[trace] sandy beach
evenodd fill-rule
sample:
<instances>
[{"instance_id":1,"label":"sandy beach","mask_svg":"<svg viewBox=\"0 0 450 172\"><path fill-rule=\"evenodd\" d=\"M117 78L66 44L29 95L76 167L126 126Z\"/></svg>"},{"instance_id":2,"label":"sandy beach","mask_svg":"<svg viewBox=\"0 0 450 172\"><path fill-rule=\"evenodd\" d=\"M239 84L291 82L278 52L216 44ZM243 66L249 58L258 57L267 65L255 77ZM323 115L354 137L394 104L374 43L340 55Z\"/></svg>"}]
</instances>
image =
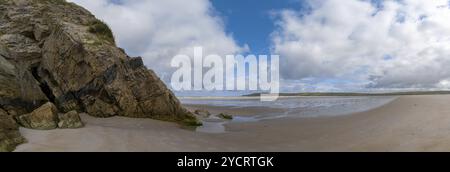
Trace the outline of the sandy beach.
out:
<instances>
[{"instance_id":1,"label":"sandy beach","mask_svg":"<svg viewBox=\"0 0 450 172\"><path fill-rule=\"evenodd\" d=\"M136 119L120 117L101 119L82 114L82 119L86 123L86 127L79 129L40 131L21 128L21 132L29 142L19 146L15 151L108 151L189 151L450 151L450 114L450 95L430 95L428 96L402 96L383 106L369 111L354 114L332 117L300 118L284 118L255 122L226 124L226 133L203 133L181 128L176 124L148 119ZM232 114L244 115L249 112L258 112L258 108L241 109L237 110L202 106L191 106L187 108L203 108L214 112L225 111Z\"/></svg>"}]
</instances>

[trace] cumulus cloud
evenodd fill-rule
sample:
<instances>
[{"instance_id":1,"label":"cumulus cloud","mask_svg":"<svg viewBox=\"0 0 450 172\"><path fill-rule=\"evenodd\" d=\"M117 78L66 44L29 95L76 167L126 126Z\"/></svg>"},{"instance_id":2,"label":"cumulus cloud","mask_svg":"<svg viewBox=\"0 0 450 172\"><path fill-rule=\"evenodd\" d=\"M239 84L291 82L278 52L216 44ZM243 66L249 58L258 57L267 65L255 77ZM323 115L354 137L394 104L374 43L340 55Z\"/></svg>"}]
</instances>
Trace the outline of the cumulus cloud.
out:
<instances>
[{"instance_id":1,"label":"cumulus cloud","mask_svg":"<svg viewBox=\"0 0 450 172\"><path fill-rule=\"evenodd\" d=\"M231 36L225 33L223 24L221 19L216 15L211 3L207 0L118 0L69 0L86 8L99 18L108 23L114 32L118 45L124 48L130 54L134 56L142 56L147 67L154 69L164 80L168 81L174 69L170 67L170 62L173 57L178 54L186 54L192 56L194 46L203 46L204 54L208 54L212 53L222 55L234 54L247 50L247 46L239 46Z\"/></svg>"},{"instance_id":2,"label":"cumulus cloud","mask_svg":"<svg viewBox=\"0 0 450 172\"><path fill-rule=\"evenodd\" d=\"M325 81L325 85L333 85L335 80L346 81L352 85L366 88L405 88L450 89L450 83L450 15L449 0L388 0L382 1L358 0L323 0L319 1L307 0L311 10L284 10L278 13L277 29L273 34L273 44L272 51L280 55L281 68L283 77L288 80L315 80L317 84Z\"/></svg>"}]
</instances>

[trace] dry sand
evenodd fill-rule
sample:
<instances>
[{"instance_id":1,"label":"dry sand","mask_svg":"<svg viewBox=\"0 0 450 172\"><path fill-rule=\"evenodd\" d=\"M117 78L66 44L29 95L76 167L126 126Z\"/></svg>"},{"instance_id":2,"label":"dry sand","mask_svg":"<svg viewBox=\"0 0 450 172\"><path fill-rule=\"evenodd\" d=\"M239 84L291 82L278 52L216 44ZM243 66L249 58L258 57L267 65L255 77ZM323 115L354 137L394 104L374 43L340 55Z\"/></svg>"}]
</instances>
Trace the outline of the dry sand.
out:
<instances>
[{"instance_id":1,"label":"dry sand","mask_svg":"<svg viewBox=\"0 0 450 172\"><path fill-rule=\"evenodd\" d=\"M288 118L248 123L233 123L226 126L227 133L213 134L201 133L183 129L175 124L147 119L134 119L118 117L103 119L94 118L86 115L81 116L87 125L83 129L41 131L21 129L22 134L27 138L29 142L18 147L16 151L450 151L450 95L431 95L429 96L403 96L388 104L376 109L367 112L335 117L305 118ZM209 107L202 107L214 111L225 111L246 115L243 111L239 112L228 109L220 109ZM258 112L258 109L247 109L246 111Z\"/></svg>"}]
</instances>

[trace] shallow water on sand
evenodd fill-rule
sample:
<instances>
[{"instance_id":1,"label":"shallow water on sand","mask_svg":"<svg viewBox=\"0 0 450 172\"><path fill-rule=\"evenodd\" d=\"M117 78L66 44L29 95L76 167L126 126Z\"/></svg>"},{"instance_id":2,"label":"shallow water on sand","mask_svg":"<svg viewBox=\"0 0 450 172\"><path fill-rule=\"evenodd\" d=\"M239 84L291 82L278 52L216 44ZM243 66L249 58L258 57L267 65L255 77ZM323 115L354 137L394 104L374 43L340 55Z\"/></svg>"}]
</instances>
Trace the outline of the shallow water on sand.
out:
<instances>
[{"instance_id":1,"label":"shallow water on sand","mask_svg":"<svg viewBox=\"0 0 450 172\"><path fill-rule=\"evenodd\" d=\"M261 110L253 112L251 111L248 115L231 114L235 117L232 121L218 122L213 120L211 121L203 121L204 125L196 130L200 132L218 133L226 131L224 125L228 123L245 122L256 122L262 120L267 120L292 117L297 118L322 117L329 117L350 114L367 111L384 105L396 99L396 97L390 96L362 96L358 97L285 97L272 102L263 102L258 99L238 97L234 98L229 97L225 98L180 98L181 102L186 105L201 105L207 107L223 107L240 111L244 111L249 108Z\"/></svg>"}]
</instances>

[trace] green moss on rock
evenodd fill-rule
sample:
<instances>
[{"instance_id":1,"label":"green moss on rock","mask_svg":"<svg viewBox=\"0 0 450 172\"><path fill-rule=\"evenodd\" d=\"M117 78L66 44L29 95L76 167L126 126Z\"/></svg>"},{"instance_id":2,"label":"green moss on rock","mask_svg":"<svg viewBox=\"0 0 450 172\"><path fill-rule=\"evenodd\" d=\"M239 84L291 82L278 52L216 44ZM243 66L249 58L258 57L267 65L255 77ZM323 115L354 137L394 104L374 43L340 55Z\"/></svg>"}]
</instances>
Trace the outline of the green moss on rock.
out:
<instances>
[{"instance_id":1,"label":"green moss on rock","mask_svg":"<svg viewBox=\"0 0 450 172\"><path fill-rule=\"evenodd\" d=\"M114 35L112 31L109 26L105 23L99 20L94 20L94 21L90 23L88 31L93 34L96 34L99 39L106 41L110 43L115 44L115 40Z\"/></svg>"},{"instance_id":2,"label":"green moss on rock","mask_svg":"<svg viewBox=\"0 0 450 172\"><path fill-rule=\"evenodd\" d=\"M222 113L221 112L218 116L217 114L218 117L223 119L232 120L233 118L233 116L231 115L226 114Z\"/></svg>"},{"instance_id":3,"label":"green moss on rock","mask_svg":"<svg viewBox=\"0 0 450 172\"><path fill-rule=\"evenodd\" d=\"M187 118L188 119L185 119L182 121L181 122L182 125L189 126L198 127L196 126L201 126L203 125L201 121L200 121L196 118L191 119Z\"/></svg>"}]
</instances>

